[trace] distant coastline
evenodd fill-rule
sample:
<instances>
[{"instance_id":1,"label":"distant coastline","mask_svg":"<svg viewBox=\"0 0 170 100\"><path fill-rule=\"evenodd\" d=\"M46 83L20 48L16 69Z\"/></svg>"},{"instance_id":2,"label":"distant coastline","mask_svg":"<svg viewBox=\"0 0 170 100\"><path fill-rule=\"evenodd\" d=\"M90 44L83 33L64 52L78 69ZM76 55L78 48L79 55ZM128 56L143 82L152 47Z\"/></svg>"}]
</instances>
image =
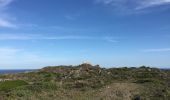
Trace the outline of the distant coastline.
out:
<instances>
[{"instance_id":1,"label":"distant coastline","mask_svg":"<svg viewBox=\"0 0 170 100\"><path fill-rule=\"evenodd\" d=\"M33 71L37 69L0 69L0 74L10 74L23 73Z\"/></svg>"},{"instance_id":2,"label":"distant coastline","mask_svg":"<svg viewBox=\"0 0 170 100\"><path fill-rule=\"evenodd\" d=\"M36 69L0 69L0 75L5 74L11 74L22 73L38 70ZM170 70L170 68L158 68L161 70Z\"/></svg>"},{"instance_id":3,"label":"distant coastline","mask_svg":"<svg viewBox=\"0 0 170 100\"><path fill-rule=\"evenodd\" d=\"M159 68L162 70L170 70L170 68Z\"/></svg>"}]
</instances>

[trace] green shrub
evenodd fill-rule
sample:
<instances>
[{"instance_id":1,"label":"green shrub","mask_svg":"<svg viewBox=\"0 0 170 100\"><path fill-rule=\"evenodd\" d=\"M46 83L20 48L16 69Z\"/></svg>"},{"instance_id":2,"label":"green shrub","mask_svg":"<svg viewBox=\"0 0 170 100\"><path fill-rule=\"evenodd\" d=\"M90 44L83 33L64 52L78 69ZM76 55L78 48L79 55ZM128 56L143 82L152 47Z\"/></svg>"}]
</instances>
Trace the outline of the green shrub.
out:
<instances>
[{"instance_id":1,"label":"green shrub","mask_svg":"<svg viewBox=\"0 0 170 100\"><path fill-rule=\"evenodd\" d=\"M0 90L3 91L9 90L20 86L27 85L28 83L24 81L20 80L13 80L15 81L10 81L0 82Z\"/></svg>"}]
</instances>

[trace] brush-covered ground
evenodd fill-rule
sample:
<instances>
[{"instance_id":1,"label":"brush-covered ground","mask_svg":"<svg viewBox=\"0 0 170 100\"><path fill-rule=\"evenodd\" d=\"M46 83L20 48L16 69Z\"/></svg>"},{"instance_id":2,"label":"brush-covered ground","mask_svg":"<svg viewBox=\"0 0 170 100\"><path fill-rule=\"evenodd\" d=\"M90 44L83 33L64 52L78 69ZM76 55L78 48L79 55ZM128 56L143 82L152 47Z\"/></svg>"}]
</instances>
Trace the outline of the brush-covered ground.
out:
<instances>
[{"instance_id":1,"label":"brush-covered ground","mask_svg":"<svg viewBox=\"0 0 170 100\"><path fill-rule=\"evenodd\" d=\"M0 81L0 100L170 100L170 70L162 70L154 68L145 67L135 68L111 68L107 69L105 68L101 68L97 65L93 66L89 64L84 64L77 66L51 66L43 68L43 69L32 72L24 73L12 74L4 75L0 75L0 79L6 79L6 81Z\"/></svg>"}]
</instances>

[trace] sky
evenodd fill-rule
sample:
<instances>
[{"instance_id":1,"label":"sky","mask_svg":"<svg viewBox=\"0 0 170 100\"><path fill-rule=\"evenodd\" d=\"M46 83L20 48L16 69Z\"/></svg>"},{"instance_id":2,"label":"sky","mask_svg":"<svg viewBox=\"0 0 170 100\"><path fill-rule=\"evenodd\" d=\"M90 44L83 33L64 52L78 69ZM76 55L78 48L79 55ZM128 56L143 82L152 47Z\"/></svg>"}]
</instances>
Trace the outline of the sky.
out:
<instances>
[{"instance_id":1,"label":"sky","mask_svg":"<svg viewBox=\"0 0 170 100\"><path fill-rule=\"evenodd\" d=\"M147 66L163 68L170 68L170 13L170 0L0 0L0 69L35 69L47 66L60 65L78 65L85 61L89 62L93 64L98 64L104 67L125 67L123 66L133 67L145 65Z\"/></svg>"}]
</instances>

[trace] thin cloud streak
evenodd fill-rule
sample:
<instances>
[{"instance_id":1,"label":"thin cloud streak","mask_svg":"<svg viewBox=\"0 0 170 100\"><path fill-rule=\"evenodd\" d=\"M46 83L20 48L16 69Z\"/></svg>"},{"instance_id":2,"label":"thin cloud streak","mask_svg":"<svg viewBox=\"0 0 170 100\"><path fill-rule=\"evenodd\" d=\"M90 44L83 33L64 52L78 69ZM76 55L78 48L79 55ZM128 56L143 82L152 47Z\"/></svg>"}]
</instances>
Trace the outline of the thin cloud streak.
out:
<instances>
[{"instance_id":1,"label":"thin cloud streak","mask_svg":"<svg viewBox=\"0 0 170 100\"><path fill-rule=\"evenodd\" d=\"M83 36L49 36L37 35L31 34L27 35L23 34L18 35L14 34L16 35L12 34L0 34L0 40L66 40L71 39L69 40L74 39L95 39L93 37Z\"/></svg>"},{"instance_id":2,"label":"thin cloud streak","mask_svg":"<svg viewBox=\"0 0 170 100\"><path fill-rule=\"evenodd\" d=\"M146 9L151 7L155 7L163 5L170 4L170 0L96 0L97 3L103 3L104 5L113 6L114 9L116 9L124 11L138 11Z\"/></svg>"},{"instance_id":3,"label":"thin cloud streak","mask_svg":"<svg viewBox=\"0 0 170 100\"><path fill-rule=\"evenodd\" d=\"M139 4L141 5L135 8L137 10L138 10L147 8L161 5L170 4L170 0L145 0Z\"/></svg>"},{"instance_id":4,"label":"thin cloud streak","mask_svg":"<svg viewBox=\"0 0 170 100\"><path fill-rule=\"evenodd\" d=\"M145 52L170 52L170 48L162 48L158 49L147 49L141 51Z\"/></svg>"},{"instance_id":5,"label":"thin cloud streak","mask_svg":"<svg viewBox=\"0 0 170 100\"><path fill-rule=\"evenodd\" d=\"M10 55L14 54L19 51L21 51L19 49L11 48L2 48L1 46L0 51L1 55Z\"/></svg>"},{"instance_id":6,"label":"thin cloud streak","mask_svg":"<svg viewBox=\"0 0 170 100\"><path fill-rule=\"evenodd\" d=\"M68 20L76 20L79 16L80 18L80 14L68 14L63 17L66 18Z\"/></svg>"},{"instance_id":7,"label":"thin cloud streak","mask_svg":"<svg viewBox=\"0 0 170 100\"><path fill-rule=\"evenodd\" d=\"M40 34L34 35L36 34L27 34L29 35L21 34L0 34L0 38L1 42L3 40L101 40L111 42L113 43L120 42L118 41L113 37L103 36L105 37L98 37L82 36L70 36L72 35L64 36L45 36Z\"/></svg>"},{"instance_id":8,"label":"thin cloud streak","mask_svg":"<svg viewBox=\"0 0 170 100\"><path fill-rule=\"evenodd\" d=\"M104 37L104 41L105 40L109 42L114 43L120 42L118 41L112 37Z\"/></svg>"}]
</instances>

